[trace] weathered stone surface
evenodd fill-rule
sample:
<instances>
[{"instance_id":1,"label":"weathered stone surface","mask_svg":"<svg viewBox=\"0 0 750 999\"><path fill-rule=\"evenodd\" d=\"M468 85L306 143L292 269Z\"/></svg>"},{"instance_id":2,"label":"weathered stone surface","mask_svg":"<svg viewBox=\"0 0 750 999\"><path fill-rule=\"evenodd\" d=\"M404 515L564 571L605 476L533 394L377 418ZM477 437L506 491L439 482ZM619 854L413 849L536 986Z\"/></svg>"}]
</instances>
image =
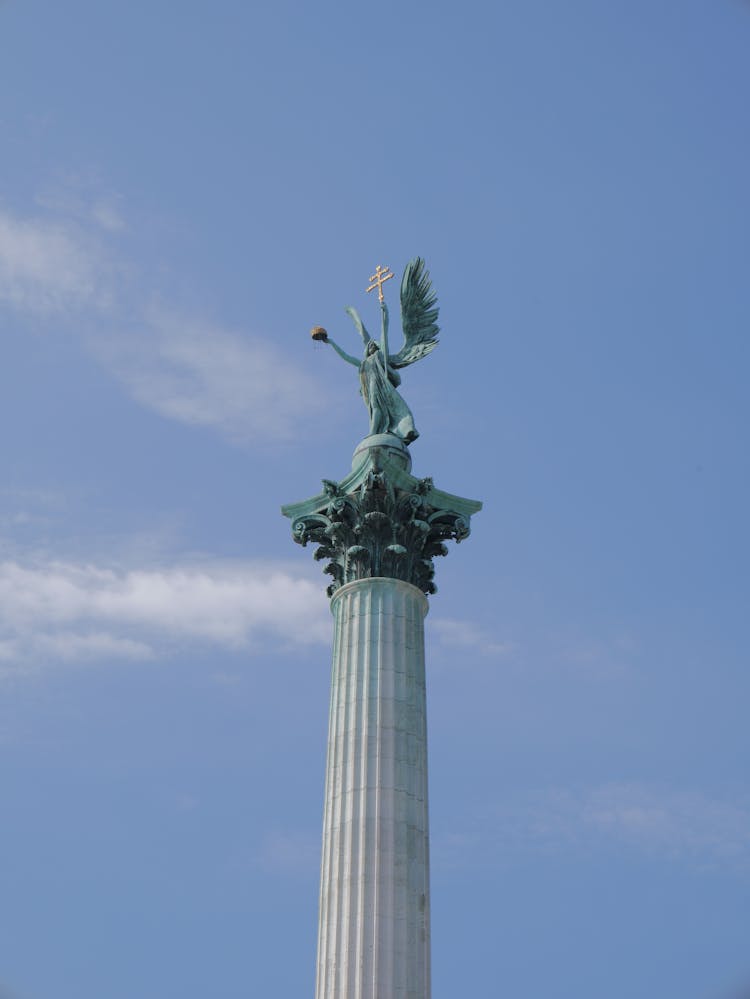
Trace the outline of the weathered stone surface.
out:
<instances>
[{"instance_id":1,"label":"weathered stone surface","mask_svg":"<svg viewBox=\"0 0 750 999\"><path fill-rule=\"evenodd\" d=\"M328 588L335 625L321 875L316 999L430 999L429 865L424 640L425 593L435 593L433 558L447 554L446 540L461 541L469 535L470 517L482 504L437 490L431 479L412 477L409 450L403 440L391 433L373 433L356 448L351 473L340 481L323 480L323 493L282 508L298 544L316 544L315 558L323 561L332 581Z\"/></svg>"},{"instance_id":2,"label":"weathered stone surface","mask_svg":"<svg viewBox=\"0 0 750 999\"><path fill-rule=\"evenodd\" d=\"M423 619L428 607L424 595L411 584L393 579L373 578L351 582L338 589L331 603L335 626L321 877L316 999L430 999L429 866L427 764Z\"/></svg>"}]
</instances>

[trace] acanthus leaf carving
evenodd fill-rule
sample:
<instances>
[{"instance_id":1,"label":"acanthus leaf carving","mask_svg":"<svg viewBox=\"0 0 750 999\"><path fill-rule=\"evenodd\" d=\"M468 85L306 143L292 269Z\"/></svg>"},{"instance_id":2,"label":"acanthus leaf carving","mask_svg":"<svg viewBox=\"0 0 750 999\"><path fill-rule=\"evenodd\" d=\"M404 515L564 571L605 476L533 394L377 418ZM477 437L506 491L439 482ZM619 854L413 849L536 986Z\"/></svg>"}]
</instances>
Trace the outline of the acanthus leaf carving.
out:
<instances>
[{"instance_id":1,"label":"acanthus leaf carving","mask_svg":"<svg viewBox=\"0 0 750 999\"><path fill-rule=\"evenodd\" d=\"M324 479L324 492L318 500L296 505L296 509L306 508L305 512L293 519L292 530L294 540L304 546L310 543L318 546L313 558L320 561L328 560L323 571L333 578L328 590L329 596L345 583L358 579L381 576L404 580L417 586L425 593L435 593L433 558L447 555L446 540L462 541L469 535L469 513L479 509L480 504L436 491L431 478L416 479L400 471L396 472L383 455L374 451L369 465L355 487L346 491L340 483ZM457 509L453 509L451 501L455 501Z\"/></svg>"}]
</instances>

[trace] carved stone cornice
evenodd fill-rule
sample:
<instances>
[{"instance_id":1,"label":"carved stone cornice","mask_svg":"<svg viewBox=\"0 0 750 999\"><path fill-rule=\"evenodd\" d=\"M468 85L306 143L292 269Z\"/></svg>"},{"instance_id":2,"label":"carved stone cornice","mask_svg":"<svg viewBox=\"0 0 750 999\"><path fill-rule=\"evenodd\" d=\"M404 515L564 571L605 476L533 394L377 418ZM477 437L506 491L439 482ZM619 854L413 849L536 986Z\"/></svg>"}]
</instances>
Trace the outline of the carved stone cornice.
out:
<instances>
[{"instance_id":1,"label":"carved stone cornice","mask_svg":"<svg viewBox=\"0 0 750 999\"><path fill-rule=\"evenodd\" d=\"M282 507L282 513L291 519L293 539L304 546L310 543L318 545L314 559L327 561L323 570L334 578L327 590L329 597L344 583L371 577L388 577L409 582L428 594L435 593L433 558L448 554L445 540L463 541L470 534L470 516L481 509L482 504L435 489L431 478L417 479L408 472L410 460L405 446L390 435L378 435L365 441L356 451L353 472L340 482L323 479L324 491L311 499Z\"/></svg>"}]
</instances>

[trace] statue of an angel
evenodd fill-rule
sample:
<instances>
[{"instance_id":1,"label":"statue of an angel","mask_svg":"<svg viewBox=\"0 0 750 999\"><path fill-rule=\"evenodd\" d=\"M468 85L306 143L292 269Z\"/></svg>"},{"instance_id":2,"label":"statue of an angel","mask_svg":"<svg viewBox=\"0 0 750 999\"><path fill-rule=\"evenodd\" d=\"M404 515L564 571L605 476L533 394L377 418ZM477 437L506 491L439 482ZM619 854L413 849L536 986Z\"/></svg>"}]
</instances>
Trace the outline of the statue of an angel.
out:
<instances>
[{"instance_id":1,"label":"statue of an angel","mask_svg":"<svg viewBox=\"0 0 750 999\"><path fill-rule=\"evenodd\" d=\"M359 369L362 395L370 416L370 434L393 434L408 444L419 436L411 411L397 390L401 380L398 370L426 356L437 345L439 328L437 324L438 310L435 293L423 260L417 257L406 265L400 291L402 324L404 343L398 353L390 355L388 345L389 312L382 291L382 284L394 275L386 268L378 267L368 291L377 287L380 301L382 317L381 338L379 343L370 337L360 317L353 307L346 308L363 340L365 357L360 361L348 354L318 326L312 332L313 337L331 345L342 358Z\"/></svg>"}]
</instances>

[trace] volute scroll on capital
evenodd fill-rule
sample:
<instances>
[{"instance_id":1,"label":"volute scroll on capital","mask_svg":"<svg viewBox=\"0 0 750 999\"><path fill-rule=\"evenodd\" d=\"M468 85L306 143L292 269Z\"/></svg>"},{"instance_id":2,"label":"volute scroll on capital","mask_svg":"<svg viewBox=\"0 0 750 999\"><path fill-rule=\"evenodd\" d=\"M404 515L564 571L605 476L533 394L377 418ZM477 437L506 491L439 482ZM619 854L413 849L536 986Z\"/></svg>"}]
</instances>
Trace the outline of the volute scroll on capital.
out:
<instances>
[{"instance_id":1,"label":"volute scroll on capital","mask_svg":"<svg viewBox=\"0 0 750 999\"><path fill-rule=\"evenodd\" d=\"M378 448L372 448L354 475L339 483L324 479L324 492L317 497L282 508L282 512L292 519L293 540L304 546L310 543L318 545L313 557L318 561L327 560L323 571L333 577L327 590L329 597L347 582L372 577L388 577L412 583L427 594L435 593L433 558L447 554L446 540L462 541L470 534L470 515L481 508L481 503L436 490L430 478L416 479Z\"/></svg>"}]
</instances>

